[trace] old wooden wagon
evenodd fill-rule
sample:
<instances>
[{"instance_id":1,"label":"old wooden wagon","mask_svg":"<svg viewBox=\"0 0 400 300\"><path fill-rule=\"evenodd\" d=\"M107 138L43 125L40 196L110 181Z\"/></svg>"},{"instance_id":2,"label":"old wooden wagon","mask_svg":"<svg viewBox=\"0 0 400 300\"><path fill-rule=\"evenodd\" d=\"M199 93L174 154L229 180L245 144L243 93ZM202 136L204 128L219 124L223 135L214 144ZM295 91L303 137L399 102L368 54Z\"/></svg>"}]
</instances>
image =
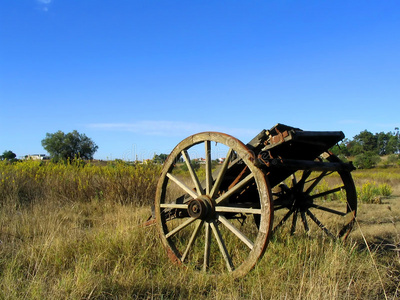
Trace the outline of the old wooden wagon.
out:
<instances>
[{"instance_id":1,"label":"old wooden wagon","mask_svg":"<svg viewBox=\"0 0 400 300\"><path fill-rule=\"evenodd\" d=\"M345 163L329 152L330 148L344 138L344 134L340 132L305 131L282 124L278 124L269 130L264 130L246 144L229 135L216 132L204 132L193 135L185 139L177 145L166 160L158 183L155 202L154 217L164 246L170 259L187 267L205 271L213 274L228 273L235 277L243 276L256 264L266 249L272 233L277 233L290 235L301 234L312 236L324 235L333 238L343 239L347 237L354 223L357 207L357 196L351 173L354 168L351 163Z\"/></svg>"}]
</instances>

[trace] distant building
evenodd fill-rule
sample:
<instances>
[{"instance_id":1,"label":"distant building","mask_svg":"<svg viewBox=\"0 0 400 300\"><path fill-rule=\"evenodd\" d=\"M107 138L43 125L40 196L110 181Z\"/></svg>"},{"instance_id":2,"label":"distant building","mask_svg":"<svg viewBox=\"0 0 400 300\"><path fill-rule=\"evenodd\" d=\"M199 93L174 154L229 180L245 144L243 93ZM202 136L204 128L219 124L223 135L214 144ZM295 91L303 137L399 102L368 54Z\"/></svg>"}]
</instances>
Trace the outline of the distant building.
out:
<instances>
[{"instance_id":1,"label":"distant building","mask_svg":"<svg viewBox=\"0 0 400 300\"><path fill-rule=\"evenodd\" d=\"M154 161L151 159L145 159L141 162L139 163L143 164L150 164Z\"/></svg>"},{"instance_id":2,"label":"distant building","mask_svg":"<svg viewBox=\"0 0 400 300\"><path fill-rule=\"evenodd\" d=\"M195 158L197 159L192 159L195 161L199 163L200 164L205 164L206 163L206 159L204 158Z\"/></svg>"},{"instance_id":3,"label":"distant building","mask_svg":"<svg viewBox=\"0 0 400 300\"><path fill-rule=\"evenodd\" d=\"M27 160L49 160L50 158L50 157L44 154L33 154L29 155L26 155L25 158Z\"/></svg>"}]
</instances>

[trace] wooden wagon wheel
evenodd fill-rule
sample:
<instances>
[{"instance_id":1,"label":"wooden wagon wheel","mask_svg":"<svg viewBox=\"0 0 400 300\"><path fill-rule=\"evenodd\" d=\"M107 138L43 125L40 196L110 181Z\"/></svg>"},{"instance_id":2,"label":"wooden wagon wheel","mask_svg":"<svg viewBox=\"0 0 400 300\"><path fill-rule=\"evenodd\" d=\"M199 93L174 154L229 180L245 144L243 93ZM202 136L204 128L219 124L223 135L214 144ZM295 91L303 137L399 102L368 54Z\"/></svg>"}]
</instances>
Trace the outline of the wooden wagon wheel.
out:
<instances>
[{"instance_id":1,"label":"wooden wagon wheel","mask_svg":"<svg viewBox=\"0 0 400 300\"><path fill-rule=\"evenodd\" d=\"M157 187L155 203L155 209L157 224L163 244L170 259L175 262L197 270L201 270L216 274L228 273L235 277L243 276L253 267L262 255L267 245L272 225L273 213L271 201L271 190L263 172L254 163L254 156L243 143L231 136L215 132L205 132L188 137L177 145L171 153L165 163ZM215 166L215 158L226 156L224 162ZM260 216L260 226L256 226L254 222L254 216Z\"/></svg>"},{"instance_id":2,"label":"wooden wagon wheel","mask_svg":"<svg viewBox=\"0 0 400 300\"><path fill-rule=\"evenodd\" d=\"M274 232L285 229L292 234L305 232L309 235L313 235L320 232L334 238L346 239L354 224L357 208L357 195L355 187L350 171L343 171L345 170L313 172L305 170L296 172L292 176L289 184L281 184L278 189L274 194L274 209L276 212L275 217ZM324 153L324 157L330 162L342 162L337 157L329 153Z\"/></svg>"}]
</instances>

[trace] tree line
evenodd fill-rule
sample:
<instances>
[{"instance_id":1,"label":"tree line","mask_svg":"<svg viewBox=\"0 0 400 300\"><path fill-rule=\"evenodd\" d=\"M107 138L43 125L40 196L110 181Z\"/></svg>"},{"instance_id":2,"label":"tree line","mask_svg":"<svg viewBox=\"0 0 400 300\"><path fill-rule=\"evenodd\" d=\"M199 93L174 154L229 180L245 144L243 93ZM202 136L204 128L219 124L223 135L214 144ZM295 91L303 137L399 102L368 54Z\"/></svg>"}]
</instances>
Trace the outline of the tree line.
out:
<instances>
[{"instance_id":1,"label":"tree line","mask_svg":"<svg viewBox=\"0 0 400 300\"><path fill-rule=\"evenodd\" d=\"M399 128L396 127L394 132L382 132L374 134L367 130L362 131L351 140L350 139L346 139L329 150L341 158L354 157L354 163L357 168L369 168L374 167L377 163L381 161L381 156L388 156L388 162L393 162L399 159L400 143Z\"/></svg>"},{"instance_id":2,"label":"tree line","mask_svg":"<svg viewBox=\"0 0 400 300\"><path fill-rule=\"evenodd\" d=\"M352 157L354 164L357 168L370 168L375 166L381 160L380 156L388 156L386 162L398 162L400 158L400 139L399 128L396 127L394 132L382 132L374 134L367 130L362 131L352 139L345 139L341 142L330 149L336 155L345 160L349 157ZM89 137L74 130L66 135L63 131L58 131L54 133L47 133L45 138L41 142L44 149L49 153L52 160L56 162L59 161L65 161L78 158L81 159L93 159L93 155L97 151L98 147ZM16 161L16 154L10 150L6 150L0 157L0 160ZM153 158L153 162L158 163L163 163L168 155L166 154L155 154Z\"/></svg>"}]
</instances>

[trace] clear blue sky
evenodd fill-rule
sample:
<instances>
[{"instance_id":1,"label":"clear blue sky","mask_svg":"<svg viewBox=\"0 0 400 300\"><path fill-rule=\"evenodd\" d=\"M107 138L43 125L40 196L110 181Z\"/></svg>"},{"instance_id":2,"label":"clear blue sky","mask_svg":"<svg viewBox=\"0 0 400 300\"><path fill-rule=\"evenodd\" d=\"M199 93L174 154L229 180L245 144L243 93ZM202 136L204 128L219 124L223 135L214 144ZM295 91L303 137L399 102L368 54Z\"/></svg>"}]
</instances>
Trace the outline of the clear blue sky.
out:
<instances>
[{"instance_id":1,"label":"clear blue sky","mask_svg":"<svg viewBox=\"0 0 400 300\"><path fill-rule=\"evenodd\" d=\"M47 153L40 144L47 132L78 130L94 140L99 147L95 159L140 159L152 157L154 153L169 153L180 140L199 131L223 131L246 142L263 129L268 129L278 122L308 130L342 130L349 139L366 129L372 132L390 132L400 125L400 1L320 1L276 1L140 0L91 1L87 0L2 0L0 7L0 152L11 150L19 156L36 153Z\"/></svg>"}]
</instances>

